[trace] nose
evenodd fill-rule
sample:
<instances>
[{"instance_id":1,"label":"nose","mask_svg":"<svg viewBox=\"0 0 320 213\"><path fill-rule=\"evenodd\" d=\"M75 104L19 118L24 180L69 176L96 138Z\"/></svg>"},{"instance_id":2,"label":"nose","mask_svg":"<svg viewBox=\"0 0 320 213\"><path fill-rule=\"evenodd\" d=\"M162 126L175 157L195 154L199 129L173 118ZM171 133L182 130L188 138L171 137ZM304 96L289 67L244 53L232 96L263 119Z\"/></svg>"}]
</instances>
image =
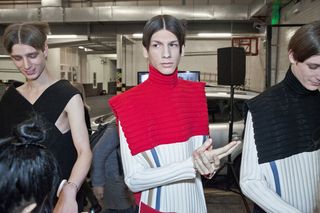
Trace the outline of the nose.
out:
<instances>
[{"instance_id":1,"label":"nose","mask_svg":"<svg viewBox=\"0 0 320 213\"><path fill-rule=\"evenodd\" d=\"M30 63L28 58L26 57L24 57L23 60L23 68L26 69L30 68Z\"/></svg>"},{"instance_id":2,"label":"nose","mask_svg":"<svg viewBox=\"0 0 320 213\"><path fill-rule=\"evenodd\" d=\"M163 58L167 58L171 57L171 52L169 46L167 46L165 45L162 52L162 56Z\"/></svg>"}]
</instances>

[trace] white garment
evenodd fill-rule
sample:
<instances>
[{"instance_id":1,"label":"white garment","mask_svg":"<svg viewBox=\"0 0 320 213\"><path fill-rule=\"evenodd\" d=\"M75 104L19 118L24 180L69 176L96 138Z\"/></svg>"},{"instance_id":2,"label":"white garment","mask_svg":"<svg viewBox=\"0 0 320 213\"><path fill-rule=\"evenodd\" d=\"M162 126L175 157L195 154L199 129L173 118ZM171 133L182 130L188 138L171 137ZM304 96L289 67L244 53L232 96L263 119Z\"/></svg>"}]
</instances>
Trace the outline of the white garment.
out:
<instances>
[{"instance_id":1,"label":"white garment","mask_svg":"<svg viewBox=\"0 0 320 213\"><path fill-rule=\"evenodd\" d=\"M142 192L141 201L147 205L162 212L193 213L203 213L207 212L202 183L200 177L193 167L192 157L192 152L200 146L201 146L204 140L204 136L194 136L185 142L176 143L165 145L160 145L151 150L145 151L134 156L132 156L125 137L120 124L119 125L119 130L121 153L126 185L134 192Z\"/></svg>"},{"instance_id":2,"label":"white garment","mask_svg":"<svg viewBox=\"0 0 320 213\"><path fill-rule=\"evenodd\" d=\"M255 143L252 116L250 112L248 112L245 133L242 156L241 170L240 175L240 185L243 193L267 212L280 213L296 213L300 212L307 213L313 213L316 207L317 203L318 190L320 185L320 150L300 153L286 158L261 164L258 164L257 150Z\"/></svg>"}]
</instances>

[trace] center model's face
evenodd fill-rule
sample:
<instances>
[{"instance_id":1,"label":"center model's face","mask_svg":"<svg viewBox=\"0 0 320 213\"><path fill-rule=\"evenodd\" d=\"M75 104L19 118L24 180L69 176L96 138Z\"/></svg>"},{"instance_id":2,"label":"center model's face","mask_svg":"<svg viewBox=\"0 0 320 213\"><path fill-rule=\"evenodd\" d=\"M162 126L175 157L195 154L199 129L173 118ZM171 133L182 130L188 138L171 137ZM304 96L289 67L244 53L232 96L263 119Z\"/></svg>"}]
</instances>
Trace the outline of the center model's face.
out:
<instances>
[{"instance_id":1,"label":"center model's face","mask_svg":"<svg viewBox=\"0 0 320 213\"><path fill-rule=\"evenodd\" d=\"M305 60L304 62L292 63L293 65L292 70L294 74L296 77L305 88L312 91L315 90L320 89L320 55L315 55Z\"/></svg>"},{"instance_id":2,"label":"center model's face","mask_svg":"<svg viewBox=\"0 0 320 213\"><path fill-rule=\"evenodd\" d=\"M25 77L29 80L37 80L44 70L46 65L46 57L47 51L45 50L46 51L37 50L31 46L22 44L15 44L14 46L13 44L11 55L10 53L11 58L16 66Z\"/></svg>"},{"instance_id":3,"label":"center model's face","mask_svg":"<svg viewBox=\"0 0 320 213\"><path fill-rule=\"evenodd\" d=\"M149 48L148 50L144 49L144 54L148 59L150 64L163 74L168 75L172 74L178 66L181 56L180 50L180 46L177 38L174 34L164 29L159 31L158 31L152 35Z\"/></svg>"}]
</instances>

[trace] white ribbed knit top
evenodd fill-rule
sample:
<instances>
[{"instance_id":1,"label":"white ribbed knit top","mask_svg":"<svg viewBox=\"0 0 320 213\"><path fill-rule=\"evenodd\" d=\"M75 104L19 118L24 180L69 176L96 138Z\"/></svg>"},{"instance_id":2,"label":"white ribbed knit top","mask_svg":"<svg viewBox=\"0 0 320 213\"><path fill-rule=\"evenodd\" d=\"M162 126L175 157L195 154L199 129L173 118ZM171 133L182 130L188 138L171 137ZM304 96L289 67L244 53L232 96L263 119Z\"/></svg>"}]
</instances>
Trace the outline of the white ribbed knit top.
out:
<instances>
[{"instance_id":1,"label":"white ribbed knit top","mask_svg":"<svg viewBox=\"0 0 320 213\"><path fill-rule=\"evenodd\" d=\"M200 177L193 168L192 153L195 149L202 145L204 138L203 136L192 136L189 141L164 145L160 145L150 150L132 156L125 137L122 130L121 125L119 125L119 134L120 138L121 154L126 184L134 192L142 192L141 198L141 202L159 211L164 212L191 213L203 213L207 212L202 183Z\"/></svg>"},{"instance_id":2,"label":"white ribbed knit top","mask_svg":"<svg viewBox=\"0 0 320 213\"><path fill-rule=\"evenodd\" d=\"M248 115L243 148L240 178L240 183L243 193L267 212L278 213L313 213L317 206L319 209L320 202L318 204L320 184L320 150L300 153L286 158L262 164L258 164L257 151L254 138L254 131L252 123L252 117L249 111Z\"/></svg>"}]
</instances>

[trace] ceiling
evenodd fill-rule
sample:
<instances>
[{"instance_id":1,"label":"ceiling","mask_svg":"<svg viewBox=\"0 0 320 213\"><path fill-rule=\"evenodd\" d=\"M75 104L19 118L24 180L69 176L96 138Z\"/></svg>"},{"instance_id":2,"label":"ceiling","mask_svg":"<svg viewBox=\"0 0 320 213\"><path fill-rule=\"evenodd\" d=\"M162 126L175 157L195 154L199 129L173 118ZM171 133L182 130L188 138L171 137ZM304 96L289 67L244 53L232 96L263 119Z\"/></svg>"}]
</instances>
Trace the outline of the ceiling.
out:
<instances>
[{"instance_id":1,"label":"ceiling","mask_svg":"<svg viewBox=\"0 0 320 213\"><path fill-rule=\"evenodd\" d=\"M11 23L30 21L47 21L50 25L51 33L55 35L62 34L70 34L81 35L81 38L73 39L49 39L49 48L60 47L76 47L81 46L93 50L87 53L111 54L116 53L117 35L124 35L125 41L132 41L130 35L133 33L140 33L146 21L153 16L159 14L170 14L188 21L188 36L194 35L200 32L230 32L236 35L249 35L258 34L262 32L266 21L270 17L272 4L272 0L161 0L157 1L151 0L131 0L121 1L111 0L107 1L99 0L2 0L0 3L0 34L2 34L6 26Z\"/></svg>"}]
</instances>

